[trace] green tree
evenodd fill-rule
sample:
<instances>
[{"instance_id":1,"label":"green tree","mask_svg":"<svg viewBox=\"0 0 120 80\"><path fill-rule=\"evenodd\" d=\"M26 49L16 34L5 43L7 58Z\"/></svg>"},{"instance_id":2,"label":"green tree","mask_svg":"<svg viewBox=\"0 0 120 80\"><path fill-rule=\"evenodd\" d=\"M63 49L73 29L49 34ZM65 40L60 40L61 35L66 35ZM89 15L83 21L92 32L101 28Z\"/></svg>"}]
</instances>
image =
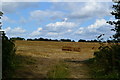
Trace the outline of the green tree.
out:
<instances>
[{"instance_id":1,"label":"green tree","mask_svg":"<svg viewBox=\"0 0 120 80\"><path fill-rule=\"evenodd\" d=\"M115 26L115 28L110 30L117 32L116 33L116 34L112 36L116 39L116 40L120 42L120 0L113 0L113 2L117 4L113 5L113 7L111 7L115 10L110 13L115 16L116 21L108 21L108 23Z\"/></svg>"},{"instance_id":2,"label":"green tree","mask_svg":"<svg viewBox=\"0 0 120 80\"><path fill-rule=\"evenodd\" d=\"M18 37L13 37L11 38L9 39L14 41L15 40L26 40L24 38Z\"/></svg>"},{"instance_id":3,"label":"green tree","mask_svg":"<svg viewBox=\"0 0 120 80\"><path fill-rule=\"evenodd\" d=\"M14 63L15 59L14 61L15 53L15 47L14 43L10 40L8 38L5 34L4 31L0 31L0 39L2 39L2 76L3 80L5 78L10 78L12 74L10 73L14 71L14 65L15 67ZM1 17L3 14L0 10L0 20L1 18ZM2 26L1 24L3 23L0 23L0 30Z\"/></svg>"},{"instance_id":4,"label":"green tree","mask_svg":"<svg viewBox=\"0 0 120 80\"><path fill-rule=\"evenodd\" d=\"M92 66L93 70L94 77L97 78L115 78L120 79L120 45L117 43L110 43L106 46L107 45L103 45L105 44L101 42L100 45L102 46L100 46L98 51L94 52L94 57L95 55L94 59L91 60L93 64ZM114 4L115 3L112 8L115 10L110 13L113 15L114 15L116 20L114 21L109 21L106 23L112 24L110 25L114 25L114 29L111 29L111 30L116 32L113 36L113 41L116 40L114 41L120 42L120 0L113 0ZM99 37L98 35L98 39L99 39L104 35L100 35Z\"/></svg>"}]
</instances>

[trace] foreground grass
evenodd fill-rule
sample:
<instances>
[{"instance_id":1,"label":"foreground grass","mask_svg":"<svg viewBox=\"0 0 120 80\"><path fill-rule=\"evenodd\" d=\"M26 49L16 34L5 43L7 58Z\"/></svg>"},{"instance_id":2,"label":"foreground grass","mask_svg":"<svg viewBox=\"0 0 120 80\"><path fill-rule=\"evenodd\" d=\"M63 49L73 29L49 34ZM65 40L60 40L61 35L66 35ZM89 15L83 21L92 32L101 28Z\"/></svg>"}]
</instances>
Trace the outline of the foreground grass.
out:
<instances>
[{"instance_id":1,"label":"foreground grass","mask_svg":"<svg viewBox=\"0 0 120 80\"><path fill-rule=\"evenodd\" d=\"M61 62L59 63L52 68L48 73L48 78L68 78L69 74L69 72L66 64Z\"/></svg>"},{"instance_id":2,"label":"foreground grass","mask_svg":"<svg viewBox=\"0 0 120 80\"><path fill-rule=\"evenodd\" d=\"M23 69L27 69L23 66L27 65L31 65L35 64L35 60L30 57L20 55L16 55L14 59L14 71L11 72L11 78L17 78L18 74L16 71L20 69L25 70Z\"/></svg>"},{"instance_id":3,"label":"foreground grass","mask_svg":"<svg viewBox=\"0 0 120 80\"><path fill-rule=\"evenodd\" d=\"M86 60L86 62L90 69L90 74L93 79L109 79L107 78L111 79L109 78L114 79L119 79L118 75L118 71L115 70L111 72L107 73L103 70L105 70L102 66L104 65L99 66L98 64L100 63L96 64L95 61L95 59L93 57L92 59Z\"/></svg>"}]
</instances>

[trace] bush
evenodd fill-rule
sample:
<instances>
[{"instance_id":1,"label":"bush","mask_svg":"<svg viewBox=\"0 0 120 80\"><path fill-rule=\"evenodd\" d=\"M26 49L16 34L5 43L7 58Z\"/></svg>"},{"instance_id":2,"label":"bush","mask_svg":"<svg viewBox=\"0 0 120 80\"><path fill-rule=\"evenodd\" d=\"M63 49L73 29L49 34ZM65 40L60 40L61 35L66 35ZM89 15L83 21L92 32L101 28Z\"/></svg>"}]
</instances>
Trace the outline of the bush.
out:
<instances>
[{"instance_id":1,"label":"bush","mask_svg":"<svg viewBox=\"0 0 120 80\"><path fill-rule=\"evenodd\" d=\"M111 44L108 46L101 46L98 52L97 50L94 54L95 57L92 64L93 66L94 64L93 69L95 70L92 70L94 74L94 78L95 77L99 78L97 77L104 78L120 78L120 45L116 44Z\"/></svg>"},{"instance_id":2,"label":"bush","mask_svg":"<svg viewBox=\"0 0 120 80\"><path fill-rule=\"evenodd\" d=\"M10 77L10 71L11 73L14 69L14 64L15 50L15 46L13 42L8 39L5 35L4 33L2 36L2 76L3 78L7 78Z\"/></svg>"}]
</instances>

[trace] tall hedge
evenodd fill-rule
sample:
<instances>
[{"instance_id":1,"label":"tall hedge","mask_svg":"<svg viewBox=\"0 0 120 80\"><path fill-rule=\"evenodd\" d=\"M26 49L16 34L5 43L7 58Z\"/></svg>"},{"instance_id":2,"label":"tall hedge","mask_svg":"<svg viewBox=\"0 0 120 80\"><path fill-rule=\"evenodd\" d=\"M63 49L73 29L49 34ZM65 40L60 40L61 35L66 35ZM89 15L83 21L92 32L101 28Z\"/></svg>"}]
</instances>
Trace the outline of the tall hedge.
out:
<instances>
[{"instance_id":1,"label":"tall hedge","mask_svg":"<svg viewBox=\"0 0 120 80\"><path fill-rule=\"evenodd\" d=\"M9 40L7 36L6 37L4 32L2 35L2 78L6 78L10 77L10 72L13 71L14 67L14 62L15 50L15 46L13 42Z\"/></svg>"},{"instance_id":2,"label":"tall hedge","mask_svg":"<svg viewBox=\"0 0 120 80\"><path fill-rule=\"evenodd\" d=\"M95 57L94 60L94 64L97 69L97 70L94 72L99 74L102 73L102 75L100 75L105 77L103 78L120 78L120 45L114 44L116 45L104 46L98 51L94 53Z\"/></svg>"}]
</instances>

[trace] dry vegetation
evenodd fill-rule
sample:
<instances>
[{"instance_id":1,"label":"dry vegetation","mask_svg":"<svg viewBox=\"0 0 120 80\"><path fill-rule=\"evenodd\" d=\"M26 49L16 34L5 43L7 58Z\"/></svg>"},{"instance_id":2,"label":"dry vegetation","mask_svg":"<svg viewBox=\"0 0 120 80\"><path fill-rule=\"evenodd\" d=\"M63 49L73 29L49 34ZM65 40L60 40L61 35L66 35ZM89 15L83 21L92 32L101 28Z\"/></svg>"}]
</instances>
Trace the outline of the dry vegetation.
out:
<instances>
[{"instance_id":1,"label":"dry vegetation","mask_svg":"<svg viewBox=\"0 0 120 80\"><path fill-rule=\"evenodd\" d=\"M15 44L17 49L16 54L20 56L21 56L22 64L22 68L17 69L16 71L16 75L13 77L30 78L47 78L48 76L49 70L50 72L52 68L53 69L54 66L60 62L66 64L69 71L69 77L66 78L90 78L88 70L87 70L88 68L82 61L93 57L93 53L99 46L99 44L98 43L94 43L76 42L57 42L39 41L16 41ZM74 48L74 50L68 51L66 50L62 50L66 45L68 49L70 47ZM80 51L75 51L78 49L80 49Z\"/></svg>"}]
</instances>

